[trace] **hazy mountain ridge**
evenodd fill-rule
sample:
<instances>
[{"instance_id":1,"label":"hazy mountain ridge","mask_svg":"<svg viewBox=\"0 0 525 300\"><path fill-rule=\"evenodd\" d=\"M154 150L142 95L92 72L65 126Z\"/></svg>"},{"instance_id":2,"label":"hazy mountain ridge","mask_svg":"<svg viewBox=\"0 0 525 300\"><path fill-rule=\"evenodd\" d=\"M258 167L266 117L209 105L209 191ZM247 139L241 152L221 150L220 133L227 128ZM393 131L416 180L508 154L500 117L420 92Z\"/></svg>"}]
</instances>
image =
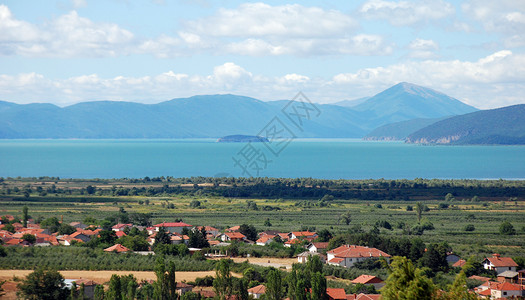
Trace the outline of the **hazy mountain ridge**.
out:
<instances>
[{"instance_id":1,"label":"hazy mountain ridge","mask_svg":"<svg viewBox=\"0 0 525 300\"><path fill-rule=\"evenodd\" d=\"M525 144L525 108L525 104L520 104L496 109L484 110L463 115L452 117L432 124L409 135L406 140L409 143L438 144Z\"/></svg>"},{"instance_id":2,"label":"hazy mountain ridge","mask_svg":"<svg viewBox=\"0 0 525 300\"><path fill-rule=\"evenodd\" d=\"M286 100L265 102L249 97L226 94L227 95L205 95L174 99L156 104L144 104L132 102L108 101L85 102L61 108L51 104L32 104L22 105L6 102L0 102L0 138L215 138L235 134L256 135L276 116L286 121L281 109L289 102ZM394 122L420 118L442 117L477 110L460 101L429 89L406 83L400 83L353 107L347 107L330 104L315 104L322 113L318 116L305 121L301 128L292 128L297 137L342 138L359 138L377 127Z\"/></svg>"},{"instance_id":3,"label":"hazy mountain ridge","mask_svg":"<svg viewBox=\"0 0 525 300\"><path fill-rule=\"evenodd\" d=\"M398 122L392 123L378 127L371 132L366 135L363 139L366 140L388 141L405 140L409 135L434 123L449 117L445 117L443 118L421 118Z\"/></svg>"}]
</instances>

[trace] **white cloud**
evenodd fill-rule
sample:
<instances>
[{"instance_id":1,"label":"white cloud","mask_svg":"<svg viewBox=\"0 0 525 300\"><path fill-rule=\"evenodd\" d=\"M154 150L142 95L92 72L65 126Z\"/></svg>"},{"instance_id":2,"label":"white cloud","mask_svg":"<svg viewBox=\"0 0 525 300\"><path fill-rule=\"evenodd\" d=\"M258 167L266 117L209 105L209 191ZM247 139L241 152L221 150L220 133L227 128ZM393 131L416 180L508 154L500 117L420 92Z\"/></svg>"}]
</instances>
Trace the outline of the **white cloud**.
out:
<instances>
[{"instance_id":1,"label":"white cloud","mask_svg":"<svg viewBox=\"0 0 525 300\"><path fill-rule=\"evenodd\" d=\"M522 32L525 32L525 1L505 0L494 1L488 0L470 0L462 5L463 11L472 19L479 22L483 29L489 32L495 32L502 35L502 41L506 48L515 48L525 46L525 37Z\"/></svg>"},{"instance_id":2,"label":"white cloud","mask_svg":"<svg viewBox=\"0 0 525 300\"><path fill-rule=\"evenodd\" d=\"M119 76L112 78L102 78L95 74L78 76L59 80L51 79L35 73L12 75L0 75L0 93L4 100L22 103L38 101L50 102L62 105L91 100L121 100L151 103L179 97L184 97L199 94L233 93L250 96L265 100L285 99L291 97L301 90L314 101L326 103L372 95L401 81L406 81L436 89L480 108L491 108L525 102L522 96L525 89L525 54L517 54L507 50L503 50L474 61L438 60L411 61L382 67L361 69L353 73L342 73L329 78L311 78L302 74L291 73L278 77L256 75L231 61L215 67L209 75L191 75L170 71L154 76L133 77Z\"/></svg>"},{"instance_id":3,"label":"white cloud","mask_svg":"<svg viewBox=\"0 0 525 300\"><path fill-rule=\"evenodd\" d=\"M357 26L357 22L347 15L335 10L326 10L315 7L307 7L297 4L274 6L262 3L245 3L234 9L221 9L213 16L193 21L187 22L186 27L188 31L202 35L206 35L220 37L239 37L243 38L272 37L297 38L309 38L318 37L337 36L349 31L354 30Z\"/></svg>"},{"instance_id":4,"label":"white cloud","mask_svg":"<svg viewBox=\"0 0 525 300\"><path fill-rule=\"evenodd\" d=\"M425 59L436 58L437 56L436 51L439 51L439 46L436 42L432 40L427 40L418 38L409 43L408 47L411 51L409 56L413 58Z\"/></svg>"},{"instance_id":5,"label":"white cloud","mask_svg":"<svg viewBox=\"0 0 525 300\"><path fill-rule=\"evenodd\" d=\"M398 1L374 0L369 0L361 6L360 13L365 17L371 19L383 19L395 26L403 26L412 25L416 23L421 23L443 19L454 15L455 11L454 7L450 3L440 0Z\"/></svg>"},{"instance_id":6,"label":"white cloud","mask_svg":"<svg viewBox=\"0 0 525 300\"><path fill-rule=\"evenodd\" d=\"M86 56L113 56L126 52L133 42L134 37L132 33L113 24L105 23L96 23L86 18L80 17L75 10L39 26L34 25L24 21L17 20L6 5L0 5L0 46L0 53L6 55L15 54L29 56L60 57L69 57L81 55Z\"/></svg>"}]
</instances>

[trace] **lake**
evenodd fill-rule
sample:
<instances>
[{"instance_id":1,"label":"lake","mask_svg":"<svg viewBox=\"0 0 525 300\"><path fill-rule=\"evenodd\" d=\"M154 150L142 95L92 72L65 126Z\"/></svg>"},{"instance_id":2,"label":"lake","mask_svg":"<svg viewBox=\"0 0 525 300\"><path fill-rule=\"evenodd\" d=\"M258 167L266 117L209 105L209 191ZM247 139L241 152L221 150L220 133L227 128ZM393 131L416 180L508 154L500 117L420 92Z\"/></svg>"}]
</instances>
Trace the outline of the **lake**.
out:
<instances>
[{"instance_id":1,"label":"lake","mask_svg":"<svg viewBox=\"0 0 525 300\"><path fill-rule=\"evenodd\" d=\"M408 144L401 142L378 142L349 139L298 139L282 145L278 153L262 143L216 143L214 139L185 139L181 140L0 140L0 177L23 177L56 176L63 178L134 178L162 176L184 177L197 176L223 176L306 177L330 179L407 178L426 178L525 179L525 146L428 146Z\"/></svg>"}]
</instances>

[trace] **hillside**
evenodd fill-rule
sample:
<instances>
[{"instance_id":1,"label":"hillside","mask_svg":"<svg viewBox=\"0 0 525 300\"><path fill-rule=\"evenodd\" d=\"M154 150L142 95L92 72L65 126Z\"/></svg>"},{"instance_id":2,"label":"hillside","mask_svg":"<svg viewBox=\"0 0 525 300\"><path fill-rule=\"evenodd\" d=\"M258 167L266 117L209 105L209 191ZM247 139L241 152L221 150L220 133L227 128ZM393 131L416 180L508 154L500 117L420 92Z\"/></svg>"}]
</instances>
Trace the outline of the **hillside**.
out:
<instances>
[{"instance_id":1,"label":"hillside","mask_svg":"<svg viewBox=\"0 0 525 300\"><path fill-rule=\"evenodd\" d=\"M508 145L517 144L525 144L525 108L525 104L520 104L496 109L480 111L459 116L452 117L435 123L423 128L408 136L406 141L410 143L462 144L504 144Z\"/></svg>"},{"instance_id":2,"label":"hillside","mask_svg":"<svg viewBox=\"0 0 525 300\"><path fill-rule=\"evenodd\" d=\"M360 99L363 103L350 107L331 104L315 104L321 113L310 120L303 119L302 127L298 128L287 119L281 111L287 104L288 100L265 102L249 97L233 95L203 95L176 99L156 104L145 104L129 102L111 101L84 102L62 108L51 104L32 104L22 105L0 101L0 138L6 139L13 138L216 138L234 134L257 135L273 118L277 117L293 130L296 137L313 138L361 138L374 129L390 123L418 118L438 118L472 111L476 109L438 92L403 82L368 99Z\"/></svg>"},{"instance_id":3,"label":"hillside","mask_svg":"<svg viewBox=\"0 0 525 300\"><path fill-rule=\"evenodd\" d=\"M375 129L371 132L366 135L363 139L366 140L382 140L386 141L403 140L411 134L438 121L445 119L446 118L434 118L430 119L426 118L421 118L398 122L393 123L381 126Z\"/></svg>"}]
</instances>

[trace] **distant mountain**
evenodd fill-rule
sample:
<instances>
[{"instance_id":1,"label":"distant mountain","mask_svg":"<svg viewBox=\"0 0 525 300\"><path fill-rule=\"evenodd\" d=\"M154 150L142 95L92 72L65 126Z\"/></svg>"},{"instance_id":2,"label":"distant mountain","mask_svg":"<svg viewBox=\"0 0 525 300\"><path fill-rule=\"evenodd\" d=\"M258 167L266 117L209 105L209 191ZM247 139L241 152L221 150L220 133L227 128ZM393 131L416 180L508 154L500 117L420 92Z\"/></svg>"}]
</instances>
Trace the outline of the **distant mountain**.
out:
<instances>
[{"instance_id":1,"label":"distant mountain","mask_svg":"<svg viewBox=\"0 0 525 300\"><path fill-rule=\"evenodd\" d=\"M401 83L353 107L330 104L315 104L320 111L320 115L305 121L299 128L283 115L282 109L288 104L288 100L265 102L253 98L234 95L203 95L176 99L156 104L144 104L129 102L108 101L84 102L62 108L51 104L32 104L22 105L0 101L0 138L216 138L233 134L256 135L273 119L277 117L289 127L297 137L320 138L359 138L376 128L390 123L418 118L436 118L469 112L477 110L439 92L406 83Z\"/></svg>"},{"instance_id":2,"label":"distant mountain","mask_svg":"<svg viewBox=\"0 0 525 300\"><path fill-rule=\"evenodd\" d=\"M447 118L448 117L439 118L425 119L421 118L398 122L393 123L381 126L375 129L371 132L366 135L363 139L366 140L381 140L388 141L403 140L411 134L417 131L434 123Z\"/></svg>"},{"instance_id":3,"label":"distant mountain","mask_svg":"<svg viewBox=\"0 0 525 300\"><path fill-rule=\"evenodd\" d=\"M415 132L407 137L407 142L412 143L460 144L525 144L525 104L520 104L496 109L480 111L453 117L437 122Z\"/></svg>"},{"instance_id":4,"label":"distant mountain","mask_svg":"<svg viewBox=\"0 0 525 300\"><path fill-rule=\"evenodd\" d=\"M404 82L396 85L372 97L365 102L354 107L354 111L367 112L375 121L376 126L374 128L391 123L419 118L438 118L448 116L459 115L476 111L477 109L449 96L431 89Z\"/></svg>"},{"instance_id":5,"label":"distant mountain","mask_svg":"<svg viewBox=\"0 0 525 300\"><path fill-rule=\"evenodd\" d=\"M352 100L344 100L337 102L331 104L336 105L350 108L358 105L367 101L371 97L364 97L360 98Z\"/></svg>"}]
</instances>

